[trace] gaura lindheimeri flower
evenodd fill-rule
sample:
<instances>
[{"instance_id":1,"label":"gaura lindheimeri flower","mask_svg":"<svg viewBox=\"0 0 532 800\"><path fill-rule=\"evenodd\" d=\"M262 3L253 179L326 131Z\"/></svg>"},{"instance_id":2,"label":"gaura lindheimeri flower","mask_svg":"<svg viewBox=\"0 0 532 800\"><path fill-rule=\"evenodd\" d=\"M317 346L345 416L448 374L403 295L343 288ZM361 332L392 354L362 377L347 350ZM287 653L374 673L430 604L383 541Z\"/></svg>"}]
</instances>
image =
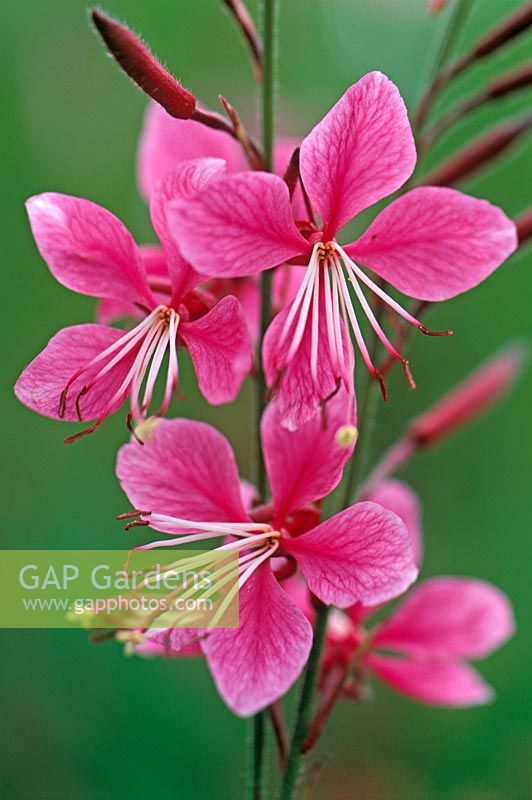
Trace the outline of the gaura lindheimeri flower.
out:
<instances>
[{"instance_id":1,"label":"gaura lindheimeri flower","mask_svg":"<svg viewBox=\"0 0 532 800\"><path fill-rule=\"evenodd\" d=\"M159 634L171 653L197 638L222 697L235 713L248 716L283 695L301 673L311 647L312 629L307 619L283 588L281 582L299 565L312 592L323 602L345 608L357 601L370 605L383 602L402 593L417 575L408 530L396 515L371 502L358 503L320 524L316 501L330 493L340 481L343 467L353 448L338 446L335 433L345 421L351 400L343 391L331 402L329 424L325 430L317 417L293 433L279 426L279 410L273 405L266 410L262 422L262 442L272 493L272 503L246 510L233 451L224 437L208 424L180 419L159 421L152 431L151 441L142 449L130 443L119 451L116 474L133 505L138 509L139 523L166 533L168 538L146 544L141 549L206 541L215 537L227 537L219 549L236 550L239 555L239 627L235 629L184 630L175 629Z\"/></svg>"},{"instance_id":2,"label":"gaura lindheimeri flower","mask_svg":"<svg viewBox=\"0 0 532 800\"><path fill-rule=\"evenodd\" d=\"M484 657L499 647L513 634L515 626L511 606L506 596L493 586L477 579L461 577L434 577L413 589L388 618L369 629L367 621L375 610L358 604L344 611L333 611L329 619L320 682L324 702L329 702L340 680L344 696L364 697L367 673L372 673L397 690L420 701L437 705L460 707L485 703L492 699L493 691L467 661ZM421 562L421 546L420 509L416 495L407 485L395 480L381 482L367 497L402 517L418 550L416 564ZM311 605L306 601L307 617Z\"/></svg>"},{"instance_id":3,"label":"gaura lindheimeri flower","mask_svg":"<svg viewBox=\"0 0 532 800\"><path fill-rule=\"evenodd\" d=\"M465 707L489 702L493 697L493 690L468 662L489 655L509 639L515 627L511 606L506 596L494 586L476 579L455 576L431 578L413 590L388 619L368 631L358 607L343 612L335 610L331 617L321 679L322 690L326 685L332 669L342 666L348 670L344 691L346 695L358 696L365 672L369 671L398 691L421 702L450 707Z\"/></svg>"},{"instance_id":4,"label":"gaura lindheimeri flower","mask_svg":"<svg viewBox=\"0 0 532 800\"><path fill-rule=\"evenodd\" d=\"M379 72L372 72L353 85L301 144L300 171L305 192L320 221L308 214L303 220L294 218L287 186L278 176L258 172L234 174L212 184L189 203L175 202L169 210L169 225L177 232L184 254L199 271L221 276L242 276L292 260L309 265L293 304L275 317L265 338L263 355L268 384L277 389L284 424L293 428L310 418L341 383L350 385L352 377L348 359L351 343L344 340L342 329L351 327L365 363L385 391L382 378L372 362L360 329L357 304L390 354L401 363L410 381L408 364L383 331L364 292L368 291L423 333L431 333L358 266L360 262L406 295L428 301L446 300L481 283L517 246L515 226L499 208L451 189L436 187L415 188L390 204L355 242L341 246L336 234L352 217L398 189L412 174L416 160L415 146L404 103L395 85ZM353 303L349 283L357 300Z\"/></svg>"},{"instance_id":5,"label":"gaura lindheimeri flower","mask_svg":"<svg viewBox=\"0 0 532 800\"><path fill-rule=\"evenodd\" d=\"M215 404L233 401L252 363L251 347L241 308L235 297L227 296L216 304L204 293L194 287L204 280L186 262L167 229L166 210L168 201L192 196L225 168L224 161L203 158L200 162L188 162L162 180L152 197L150 207L152 221L162 244L163 252L139 248L125 226L110 212L87 200L49 192L32 198L27 205L33 233L40 252L55 277L67 287L81 293L103 298L112 305L99 310L113 317L113 303L131 305L141 314L141 321L128 332L100 324L77 325L61 330L23 372L15 387L17 397L32 409L52 418L68 420L96 420L93 425L65 441L69 442L94 430L130 396L128 424L137 423L149 413L157 377L162 370L166 371L164 394L158 415L164 414L179 380L178 347L185 346L189 351L197 376L200 389L209 402ZM163 366L166 354L169 364Z\"/></svg>"},{"instance_id":6,"label":"gaura lindheimeri flower","mask_svg":"<svg viewBox=\"0 0 532 800\"><path fill-rule=\"evenodd\" d=\"M223 158L226 162L228 173L243 172L249 169L241 144L226 133L206 126L193 120L181 120L171 116L159 104L151 102L147 107L137 155L137 181L141 193L148 202L159 181L184 161L204 157ZM258 340L260 302L258 276L248 275L243 277L215 279L207 282L205 288L219 298L229 294L236 296L242 305L253 342ZM272 289L272 306L276 313L294 298L304 273L304 268L296 265L284 265L275 271ZM276 138L274 148L274 172L281 176L285 173L293 152L301 143L294 138L283 136ZM302 192L297 186L292 199L295 218L302 218L305 213Z\"/></svg>"}]
</instances>

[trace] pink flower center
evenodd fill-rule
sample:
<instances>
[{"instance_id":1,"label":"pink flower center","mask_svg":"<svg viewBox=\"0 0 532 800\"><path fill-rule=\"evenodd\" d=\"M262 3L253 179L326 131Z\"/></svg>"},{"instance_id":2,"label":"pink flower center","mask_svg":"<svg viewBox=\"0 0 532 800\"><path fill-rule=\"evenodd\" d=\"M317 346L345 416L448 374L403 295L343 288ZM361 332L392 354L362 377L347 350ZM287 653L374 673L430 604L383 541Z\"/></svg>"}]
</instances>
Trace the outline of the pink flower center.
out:
<instances>
[{"instance_id":1,"label":"pink flower center","mask_svg":"<svg viewBox=\"0 0 532 800\"><path fill-rule=\"evenodd\" d=\"M178 383L177 333L180 317L175 310L164 305L158 305L149 315L130 331L125 334L79 369L71 376L61 395L59 406L59 416L64 417L70 387L82 375L91 372L91 377L76 395L75 406L79 420L83 421L82 399L107 375L125 359L133 360L119 387L109 397L105 411L91 428L81 432L78 436L87 434L100 424L107 415L113 411L115 406L129 395L132 400L127 425L131 427L132 420L138 422L144 419L150 406L156 381L166 353L169 354L164 395L162 403L156 414L161 416L167 410L172 394ZM144 385L144 392L142 402L140 396Z\"/></svg>"},{"instance_id":2,"label":"pink flower center","mask_svg":"<svg viewBox=\"0 0 532 800\"><path fill-rule=\"evenodd\" d=\"M379 301L424 333L430 335L447 335L451 331L431 332L380 287L353 261L336 241L320 242L314 244L307 270L292 304L281 333L279 347L291 333L291 342L286 355L284 367L288 364L299 350L307 325L311 324L310 370L315 387L319 391L318 369L320 313L325 310L327 337L326 343L337 383L348 380L348 360L342 336L342 321L347 331L351 329L369 372L379 382L383 396L387 399L387 392L383 376L373 363L361 330L348 284L352 286L356 298L371 326L386 349L395 360L399 361L411 388L416 388L409 367L409 363L394 346L383 330L363 291L363 286L377 297Z\"/></svg>"}]
</instances>

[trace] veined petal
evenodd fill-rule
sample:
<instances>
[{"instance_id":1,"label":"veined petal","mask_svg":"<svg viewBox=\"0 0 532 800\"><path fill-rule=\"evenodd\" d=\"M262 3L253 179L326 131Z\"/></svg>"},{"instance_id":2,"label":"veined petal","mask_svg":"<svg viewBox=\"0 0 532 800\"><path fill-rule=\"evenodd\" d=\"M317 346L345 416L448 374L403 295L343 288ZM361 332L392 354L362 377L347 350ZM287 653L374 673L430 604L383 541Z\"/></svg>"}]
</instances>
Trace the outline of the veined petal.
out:
<instances>
[{"instance_id":1,"label":"veined petal","mask_svg":"<svg viewBox=\"0 0 532 800\"><path fill-rule=\"evenodd\" d=\"M494 697L493 689L486 683L475 669L467 664L451 661L399 659L371 653L367 658L366 664L379 678L403 694L425 703L449 707L467 707L489 703Z\"/></svg>"},{"instance_id":2,"label":"veined petal","mask_svg":"<svg viewBox=\"0 0 532 800\"><path fill-rule=\"evenodd\" d=\"M306 504L324 497L340 483L344 466L352 454L354 447L341 447L336 440L337 429L346 424L356 424L353 396L342 389L327 405L327 424L325 428L321 416L314 416L311 420L292 432L282 426L282 416L278 405L275 401L269 405L263 415L261 425L261 437L275 509L275 525L281 525L290 512Z\"/></svg>"},{"instance_id":3,"label":"veined petal","mask_svg":"<svg viewBox=\"0 0 532 800\"><path fill-rule=\"evenodd\" d=\"M476 579L457 577L438 577L427 581L412 591L390 618L382 623L373 639L374 647L384 647L414 656L458 658L480 658L486 656L506 641L513 634L515 625L510 604L506 596L494 586Z\"/></svg>"},{"instance_id":4,"label":"veined petal","mask_svg":"<svg viewBox=\"0 0 532 800\"><path fill-rule=\"evenodd\" d=\"M293 219L288 189L283 180L275 175L259 172L249 172L228 176L210 186L191 201L171 203L168 217L171 230L178 240L183 254L197 270L212 276L237 277L252 274L276 266L293 257L308 251L308 244L298 231Z\"/></svg>"},{"instance_id":5,"label":"veined petal","mask_svg":"<svg viewBox=\"0 0 532 800\"><path fill-rule=\"evenodd\" d=\"M225 174L226 164L221 159L205 158L186 162L175 167L174 171L166 174L158 183L151 195L150 212L152 223L163 246L167 262L168 270L173 285L173 298L176 303L192 288L203 280L184 258L179 249L179 231L174 229L174 236L170 233L167 217L167 210L171 202L181 200L189 200L204 189L212 182L220 179Z\"/></svg>"},{"instance_id":6,"label":"veined petal","mask_svg":"<svg viewBox=\"0 0 532 800\"><path fill-rule=\"evenodd\" d=\"M146 632L145 639L143 643L135 647L135 652L140 655L151 656L176 657L193 656L203 655L198 639L203 633L203 629L181 628L173 628L171 629L151 629Z\"/></svg>"},{"instance_id":7,"label":"veined petal","mask_svg":"<svg viewBox=\"0 0 532 800\"><path fill-rule=\"evenodd\" d=\"M153 430L149 439L142 448L135 442L124 445L118 453L116 473L133 507L190 520L243 522L248 520L241 498L238 471L233 451L226 439L214 428L206 423L189 421L185 419L160 420Z\"/></svg>"},{"instance_id":8,"label":"veined petal","mask_svg":"<svg viewBox=\"0 0 532 800\"><path fill-rule=\"evenodd\" d=\"M138 247L130 233L120 220L101 206L84 199L58 193L44 193L30 198L26 204L32 230L39 251L55 278L68 288L86 295L144 303L152 307L153 297L148 286Z\"/></svg>"},{"instance_id":9,"label":"veined petal","mask_svg":"<svg viewBox=\"0 0 532 800\"><path fill-rule=\"evenodd\" d=\"M296 558L305 576L311 591L325 603L346 608L359 601L365 605L373 605L390 600L405 591L417 576L409 534L403 522L393 513L371 502L362 502L354 505L327 520L312 530L295 538L283 540L283 548Z\"/></svg>"},{"instance_id":10,"label":"veined petal","mask_svg":"<svg viewBox=\"0 0 532 800\"><path fill-rule=\"evenodd\" d=\"M70 386L63 414L59 413L61 396L67 384L73 375L124 335L124 331L103 325L86 324L68 327L59 331L21 374L15 386L15 393L19 400L33 410L48 417L70 421L78 420L75 402L80 392L111 359L112 355L82 373ZM80 403L84 421L92 420L115 412L125 399L126 393L109 408L109 402L119 388L133 363L137 351L133 350L91 387Z\"/></svg>"},{"instance_id":11,"label":"veined petal","mask_svg":"<svg viewBox=\"0 0 532 800\"><path fill-rule=\"evenodd\" d=\"M156 288L152 290L158 302L165 303L169 302L170 296L170 290L168 269L166 259L162 248L156 245L147 244L139 246L140 255L148 282L152 281L155 285L160 284L168 284L168 292L162 292ZM109 324L121 319L142 319L143 313L137 306L126 299L112 299L104 298L97 304L96 321L102 324Z\"/></svg>"},{"instance_id":12,"label":"veined petal","mask_svg":"<svg viewBox=\"0 0 532 800\"><path fill-rule=\"evenodd\" d=\"M220 694L234 713L243 716L249 716L266 707L284 694L298 678L307 660L312 640L312 627L304 615L281 587L272 573L270 564L266 561L245 584L240 593L239 608L239 628L214 630L202 641L202 647Z\"/></svg>"},{"instance_id":13,"label":"veined petal","mask_svg":"<svg viewBox=\"0 0 532 800\"><path fill-rule=\"evenodd\" d=\"M324 221L325 235L331 239L337 230L359 212L398 189L412 174L416 161L416 151L405 105L396 86L380 72L370 72L346 91L344 95L302 142L300 163L301 174L308 195Z\"/></svg>"},{"instance_id":14,"label":"veined petal","mask_svg":"<svg viewBox=\"0 0 532 800\"><path fill-rule=\"evenodd\" d=\"M486 201L473 198L453 189L440 187L422 187L408 192L384 209L360 238L344 249L354 260L358 260L405 294L422 300L433 301L445 300L472 288L488 277L517 248L517 237L514 223L497 207Z\"/></svg>"},{"instance_id":15,"label":"veined petal","mask_svg":"<svg viewBox=\"0 0 532 800\"><path fill-rule=\"evenodd\" d=\"M282 311L273 319L266 333L263 345L263 359L267 383L275 392L275 398L284 426L291 430L296 429L317 415L321 415L323 401L333 396L338 390L338 380L342 378L349 391L353 392L354 353L351 341L342 322L340 323L343 351L345 358L343 374L333 366L328 341L326 314L323 302L320 298L318 325L317 380L313 378L310 368L312 341L312 319L307 320L301 343L292 358L286 363L286 358L290 348L294 329L297 324L297 317L286 337L282 338L285 323L290 312L290 305Z\"/></svg>"},{"instance_id":16,"label":"veined petal","mask_svg":"<svg viewBox=\"0 0 532 800\"><path fill-rule=\"evenodd\" d=\"M219 301L206 315L191 323L183 323L179 329L180 336L187 345L198 379L198 383L201 391L210 403L217 404L232 402L239 392L242 382L252 367L253 357L250 340L246 324L240 304L235 297L229 296Z\"/></svg>"},{"instance_id":17,"label":"veined petal","mask_svg":"<svg viewBox=\"0 0 532 800\"><path fill-rule=\"evenodd\" d=\"M421 566L423 551L423 542L421 524L421 507L417 495L409 486L402 482L394 479L390 479L381 482L364 498L380 505L396 514L405 524L410 535L414 554L415 565Z\"/></svg>"},{"instance_id":18,"label":"veined petal","mask_svg":"<svg viewBox=\"0 0 532 800\"><path fill-rule=\"evenodd\" d=\"M173 118L158 103L150 102L147 106L137 154L137 176L140 189L145 199L149 200L159 180L172 171L182 162L205 157L210 157L226 160L228 172L244 170L246 165L242 149L237 141L223 132L212 129L192 120L181 120Z\"/></svg>"}]
</instances>

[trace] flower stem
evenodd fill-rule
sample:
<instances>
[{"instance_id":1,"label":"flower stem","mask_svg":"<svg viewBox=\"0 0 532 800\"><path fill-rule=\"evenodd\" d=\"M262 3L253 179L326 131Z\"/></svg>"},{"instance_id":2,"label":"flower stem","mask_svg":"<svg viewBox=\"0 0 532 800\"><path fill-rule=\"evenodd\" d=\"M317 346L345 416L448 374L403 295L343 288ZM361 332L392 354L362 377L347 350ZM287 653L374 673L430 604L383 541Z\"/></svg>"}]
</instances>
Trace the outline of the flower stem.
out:
<instances>
[{"instance_id":1,"label":"flower stem","mask_svg":"<svg viewBox=\"0 0 532 800\"><path fill-rule=\"evenodd\" d=\"M262 0L261 7L263 59L262 70L261 99L262 146L264 169L270 172L273 168L273 154L275 119L275 73L277 57L277 16L279 0ZM258 346L257 400L258 420L257 428L258 486L259 495L264 499L266 487L266 474L260 439L260 421L267 399L267 389L261 355L263 339L271 318L272 311L271 304L272 270L261 273L260 295L261 293L260 332Z\"/></svg>"},{"instance_id":2,"label":"flower stem","mask_svg":"<svg viewBox=\"0 0 532 800\"><path fill-rule=\"evenodd\" d=\"M313 641L303 680L289 756L278 800L291 800L297 781L301 756L301 747L308 733L313 696L318 674L322 649L327 625L328 607L324 605L320 605L316 612Z\"/></svg>"},{"instance_id":3,"label":"flower stem","mask_svg":"<svg viewBox=\"0 0 532 800\"><path fill-rule=\"evenodd\" d=\"M262 38L263 61L262 66L261 101L262 129L262 149L264 169L270 172L273 168L273 150L275 119L274 107L275 95L275 69L277 54L276 20L279 0L261 0ZM260 288L260 312L256 388L257 394L255 435L257 459L257 487L260 497L264 501L267 488L267 477L261 444L260 429L260 422L267 400L267 390L262 358L262 345L265 333L270 321L272 312L271 300L272 272L268 271L261 273ZM248 800L260 800L264 757L265 733L265 712L260 712L253 717L250 749L248 759L248 775L247 796Z\"/></svg>"},{"instance_id":4,"label":"flower stem","mask_svg":"<svg viewBox=\"0 0 532 800\"><path fill-rule=\"evenodd\" d=\"M246 800L260 800L261 794L262 769L265 745L265 712L258 712L250 721L249 746L248 771Z\"/></svg>"}]
</instances>

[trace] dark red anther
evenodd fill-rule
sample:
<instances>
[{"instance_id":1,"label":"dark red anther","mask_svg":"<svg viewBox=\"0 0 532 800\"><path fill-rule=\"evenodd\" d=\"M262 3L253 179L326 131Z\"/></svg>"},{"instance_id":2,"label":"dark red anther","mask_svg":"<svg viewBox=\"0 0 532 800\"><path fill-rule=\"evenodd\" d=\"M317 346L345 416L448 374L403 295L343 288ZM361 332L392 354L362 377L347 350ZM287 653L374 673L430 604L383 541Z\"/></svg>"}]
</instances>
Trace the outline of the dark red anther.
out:
<instances>
[{"instance_id":1,"label":"dark red anther","mask_svg":"<svg viewBox=\"0 0 532 800\"><path fill-rule=\"evenodd\" d=\"M190 119L194 113L197 99L188 91L163 67L146 46L130 29L98 10L93 10L91 16L95 26L110 52L121 67L141 89L164 108L171 116L181 119Z\"/></svg>"}]
</instances>

